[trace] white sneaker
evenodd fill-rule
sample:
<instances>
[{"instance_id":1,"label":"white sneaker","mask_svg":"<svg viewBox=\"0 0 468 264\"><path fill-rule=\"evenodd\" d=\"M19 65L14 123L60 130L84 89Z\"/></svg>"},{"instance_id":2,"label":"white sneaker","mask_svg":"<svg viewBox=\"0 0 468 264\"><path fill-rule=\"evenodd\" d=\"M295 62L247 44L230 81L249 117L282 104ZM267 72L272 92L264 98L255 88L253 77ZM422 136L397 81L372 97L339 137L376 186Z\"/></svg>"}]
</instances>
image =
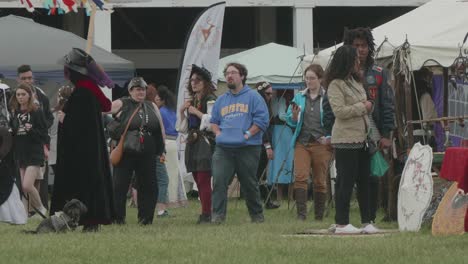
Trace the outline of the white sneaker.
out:
<instances>
[{"instance_id":1,"label":"white sneaker","mask_svg":"<svg viewBox=\"0 0 468 264\"><path fill-rule=\"evenodd\" d=\"M372 224L367 224L362 230L363 233L372 234L374 234L379 232L381 231Z\"/></svg>"},{"instance_id":2,"label":"white sneaker","mask_svg":"<svg viewBox=\"0 0 468 264\"><path fill-rule=\"evenodd\" d=\"M362 233L362 229L354 227L352 224L349 224L343 227L340 227L336 226L335 230L335 234L357 234Z\"/></svg>"}]
</instances>

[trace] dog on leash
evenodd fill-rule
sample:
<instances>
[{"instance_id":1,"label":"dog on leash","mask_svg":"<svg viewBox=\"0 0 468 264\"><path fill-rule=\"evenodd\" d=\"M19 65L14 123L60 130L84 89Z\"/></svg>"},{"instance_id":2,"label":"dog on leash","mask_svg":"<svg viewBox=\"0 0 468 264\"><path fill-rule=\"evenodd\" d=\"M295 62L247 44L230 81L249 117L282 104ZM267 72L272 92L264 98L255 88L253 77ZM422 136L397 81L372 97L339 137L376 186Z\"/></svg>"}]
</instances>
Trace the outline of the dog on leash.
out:
<instances>
[{"instance_id":1,"label":"dog on leash","mask_svg":"<svg viewBox=\"0 0 468 264\"><path fill-rule=\"evenodd\" d=\"M72 199L72 200L66 203L62 211L57 212L52 216L48 218L43 220L38 226L35 231L31 231L26 233L42 234L47 233L64 233L68 231L74 231L79 224L80 217L87 212L87 207L80 201L76 199Z\"/></svg>"}]
</instances>

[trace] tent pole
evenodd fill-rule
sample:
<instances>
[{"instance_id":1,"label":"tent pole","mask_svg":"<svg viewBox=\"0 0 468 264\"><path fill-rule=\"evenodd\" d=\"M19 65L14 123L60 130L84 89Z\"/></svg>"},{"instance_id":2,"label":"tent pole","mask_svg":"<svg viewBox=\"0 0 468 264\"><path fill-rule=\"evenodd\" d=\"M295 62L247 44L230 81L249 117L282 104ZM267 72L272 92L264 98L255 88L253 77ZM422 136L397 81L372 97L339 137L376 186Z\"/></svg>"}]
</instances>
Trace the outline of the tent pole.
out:
<instances>
[{"instance_id":1,"label":"tent pole","mask_svg":"<svg viewBox=\"0 0 468 264\"><path fill-rule=\"evenodd\" d=\"M397 124L398 138L399 147L398 151L400 151L404 149L404 129L403 131L404 125L402 115L403 112L401 108L402 108L402 102L404 98L402 95L402 86L403 78L401 75L397 75L394 82L395 92L395 116Z\"/></svg>"},{"instance_id":2,"label":"tent pole","mask_svg":"<svg viewBox=\"0 0 468 264\"><path fill-rule=\"evenodd\" d=\"M95 19L96 11L97 9L96 4L92 3L91 2L92 10L90 17L88 29L87 40L86 48L85 50L88 55L89 53L90 55L94 40L94 31Z\"/></svg>"},{"instance_id":3,"label":"tent pole","mask_svg":"<svg viewBox=\"0 0 468 264\"><path fill-rule=\"evenodd\" d=\"M413 119L412 116L412 107L411 92L411 88L409 83L405 81L403 84L404 89L405 93L406 119L408 121ZM407 148L408 152L412 147L414 143L413 132L413 124L410 122L406 122L407 128L408 137Z\"/></svg>"}]
</instances>

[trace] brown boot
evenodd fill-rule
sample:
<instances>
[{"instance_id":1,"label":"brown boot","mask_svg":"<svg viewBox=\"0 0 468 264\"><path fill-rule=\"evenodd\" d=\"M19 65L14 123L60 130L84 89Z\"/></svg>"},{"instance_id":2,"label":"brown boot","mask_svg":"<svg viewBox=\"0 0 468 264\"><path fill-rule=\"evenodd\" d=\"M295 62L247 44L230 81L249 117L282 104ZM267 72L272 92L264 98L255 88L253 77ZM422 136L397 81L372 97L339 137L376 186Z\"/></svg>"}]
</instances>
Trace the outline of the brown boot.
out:
<instances>
[{"instance_id":1,"label":"brown boot","mask_svg":"<svg viewBox=\"0 0 468 264\"><path fill-rule=\"evenodd\" d=\"M306 220L307 216L307 190L303 189L294 189L294 194L296 203L297 211L297 219L300 220Z\"/></svg>"},{"instance_id":2,"label":"brown boot","mask_svg":"<svg viewBox=\"0 0 468 264\"><path fill-rule=\"evenodd\" d=\"M327 194L325 193L316 193L318 192L314 193L314 206L315 216L315 220L322 221L324 216L325 204L327 196Z\"/></svg>"}]
</instances>

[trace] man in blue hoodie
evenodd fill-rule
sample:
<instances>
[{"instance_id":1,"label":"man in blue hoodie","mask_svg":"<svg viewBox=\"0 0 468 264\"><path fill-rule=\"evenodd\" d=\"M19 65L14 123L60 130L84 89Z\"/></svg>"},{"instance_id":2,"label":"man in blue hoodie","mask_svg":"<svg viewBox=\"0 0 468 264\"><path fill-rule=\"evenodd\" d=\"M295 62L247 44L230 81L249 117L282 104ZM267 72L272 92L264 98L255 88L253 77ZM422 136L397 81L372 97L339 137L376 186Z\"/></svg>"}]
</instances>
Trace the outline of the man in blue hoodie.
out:
<instances>
[{"instance_id":1,"label":"man in blue hoodie","mask_svg":"<svg viewBox=\"0 0 468 264\"><path fill-rule=\"evenodd\" d=\"M216 145L212 160L213 189L212 194L212 223L223 223L226 215L228 185L236 173L244 191L247 206L252 222L260 223L264 221L263 210L260 198L259 188L256 173L260 156L263 133L267 128L269 120L269 114L265 101L258 93L245 84L248 72L244 65L236 63L230 63L223 69L229 91L217 99L213 108L211 122L213 131L216 136Z\"/></svg>"}]
</instances>

